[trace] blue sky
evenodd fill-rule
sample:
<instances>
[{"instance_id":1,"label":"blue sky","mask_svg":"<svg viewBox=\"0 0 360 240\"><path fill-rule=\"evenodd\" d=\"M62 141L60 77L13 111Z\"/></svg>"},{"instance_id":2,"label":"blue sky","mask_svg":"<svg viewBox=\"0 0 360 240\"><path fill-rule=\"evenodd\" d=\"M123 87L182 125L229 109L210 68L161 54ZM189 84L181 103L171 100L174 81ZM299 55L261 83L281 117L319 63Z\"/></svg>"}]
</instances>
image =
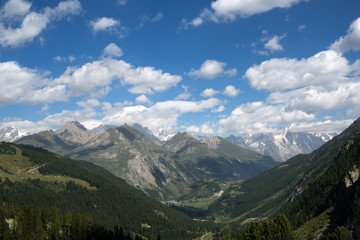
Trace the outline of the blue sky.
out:
<instances>
[{"instance_id":1,"label":"blue sky","mask_svg":"<svg viewBox=\"0 0 360 240\"><path fill-rule=\"evenodd\" d=\"M356 0L253 0L173 1L157 0L79 0L45 1L10 0L0 2L0 128L12 126L31 133L49 129L56 129L68 121L77 120L90 129L102 124L118 125L138 123L155 131L164 128L204 135L222 135L275 131L280 127L288 127L293 131L326 132L340 132L360 115L360 2Z\"/></svg>"}]
</instances>

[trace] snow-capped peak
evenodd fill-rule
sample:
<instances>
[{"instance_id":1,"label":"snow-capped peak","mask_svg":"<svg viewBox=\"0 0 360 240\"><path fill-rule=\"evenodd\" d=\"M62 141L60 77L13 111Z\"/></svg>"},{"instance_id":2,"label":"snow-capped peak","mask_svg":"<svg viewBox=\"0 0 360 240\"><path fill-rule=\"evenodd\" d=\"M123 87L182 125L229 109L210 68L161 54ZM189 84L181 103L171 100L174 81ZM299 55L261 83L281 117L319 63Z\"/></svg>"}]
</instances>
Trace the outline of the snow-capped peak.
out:
<instances>
[{"instance_id":1,"label":"snow-capped peak","mask_svg":"<svg viewBox=\"0 0 360 240\"><path fill-rule=\"evenodd\" d=\"M29 135L29 133L24 131L19 130L12 126L7 127L2 129L0 129L0 141L12 142L25 136Z\"/></svg>"},{"instance_id":2,"label":"snow-capped peak","mask_svg":"<svg viewBox=\"0 0 360 240\"><path fill-rule=\"evenodd\" d=\"M166 141L170 139L176 134L172 129L172 128L165 126L167 127L159 128L154 134L155 136L162 141Z\"/></svg>"}]
</instances>

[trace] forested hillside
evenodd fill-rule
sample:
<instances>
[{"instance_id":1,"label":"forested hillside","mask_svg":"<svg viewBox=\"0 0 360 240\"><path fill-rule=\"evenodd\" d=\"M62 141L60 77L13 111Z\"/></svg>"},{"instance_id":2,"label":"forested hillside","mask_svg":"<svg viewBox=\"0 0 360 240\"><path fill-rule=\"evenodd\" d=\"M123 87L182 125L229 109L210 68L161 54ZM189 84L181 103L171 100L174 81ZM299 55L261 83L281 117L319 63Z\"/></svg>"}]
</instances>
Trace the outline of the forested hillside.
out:
<instances>
[{"instance_id":1,"label":"forested hillside","mask_svg":"<svg viewBox=\"0 0 360 240\"><path fill-rule=\"evenodd\" d=\"M79 167L76 161L72 161L38 148L26 146L20 146L7 143L0 143L0 200L5 208L10 208L14 202L20 207L30 204L36 207L45 206L49 208L55 207L60 209L63 213L70 211L74 214L87 214L97 223L107 229L112 229L114 225L121 226L124 230L134 232L147 237L155 238L160 234L165 239L188 239L200 235L203 228L200 223L195 222L186 216L171 209L152 199L104 170L96 173L89 169L98 169L100 168L89 163L81 162Z\"/></svg>"}]
</instances>

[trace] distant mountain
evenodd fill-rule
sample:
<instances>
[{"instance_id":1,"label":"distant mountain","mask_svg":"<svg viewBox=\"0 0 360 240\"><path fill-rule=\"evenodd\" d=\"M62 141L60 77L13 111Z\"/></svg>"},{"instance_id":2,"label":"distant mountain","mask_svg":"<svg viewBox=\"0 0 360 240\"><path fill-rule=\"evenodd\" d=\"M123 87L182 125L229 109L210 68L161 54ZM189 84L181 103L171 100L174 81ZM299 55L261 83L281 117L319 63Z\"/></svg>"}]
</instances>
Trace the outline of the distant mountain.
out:
<instances>
[{"instance_id":1,"label":"distant mountain","mask_svg":"<svg viewBox=\"0 0 360 240\"><path fill-rule=\"evenodd\" d=\"M29 135L29 133L22 131L19 130L11 126L9 127L5 127L7 128L0 129L0 141L11 142L16 141L16 140L21 138L21 137Z\"/></svg>"},{"instance_id":2,"label":"distant mountain","mask_svg":"<svg viewBox=\"0 0 360 240\"><path fill-rule=\"evenodd\" d=\"M241 179L252 177L265 170L276 165L277 163L269 157L262 155L230 143L221 137L216 137L212 136L199 140L185 132L179 132L172 138L165 143L163 147L172 152L178 154L184 158L191 159L192 163L207 172L211 176L216 179L224 179L228 180Z\"/></svg>"},{"instance_id":3,"label":"distant mountain","mask_svg":"<svg viewBox=\"0 0 360 240\"><path fill-rule=\"evenodd\" d=\"M147 127L143 127L139 124L136 123L132 125L132 127L139 131L143 134L149 139L155 142L159 142L160 141Z\"/></svg>"},{"instance_id":4,"label":"distant mountain","mask_svg":"<svg viewBox=\"0 0 360 240\"><path fill-rule=\"evenodd\" d=\"M166 141L173 137L176 133L169 127L165 127L158 129L155 133L154 131L154 136L160 140L162 141Z\"/></svg>"},{"instance_id":5,"label":"distant mountain","mask_svg":"<svg viewBox=\"0 0 360 240\"><path fill-rule=\"evenodd\" d=\"M43 131L36 134L28 135L19 139L15 141L18 144L33 145L31 146L40 147L46 149L51 152L53 152L64 156L65 155L70 153L76 148L90 140L90 139L96 135L91 131L87 129L82 125L78 122L68 122L59 129L55 131L51 130Z\"/></svg>"},{"instance_id":6,"label":"distant mountain","mask_svg":"<svg viewBox=\"0 0 360 240\"><path fill-rule=\"evenodd\" d=\"M247 180L240 184L233 185L226 190L222 196L209 207L210 217L225 221L243 221L253 218L263 218L272 217L283 211L296 201L310 184L315 179L321 178L322 175L326 174L326 170L336 162L341 156L342 152L349 148L351 144L359 140L356 136L360 133L360 119L358 119L347 129L342 133L326 143L316 150L309 154L304 154L298 155L288 160L282 164L271 169L263 172L253 178ZM316 198L318 194L322 196L321 191L329 192L330 188L324 186L311 193L315 195L310 198ZM352 164L345 164L345 172L349 174L357 168ZM351 159L358 163L358 157ZM335 182L340 180L334 175ZM354 182L353 177L347 182Z\"/></svg>"},{"instance_id":7,"label":"distant mountain","mask_svg":"<svg viewBox=\"0 0 360 240\"><path fill-rule=\"evenodd\" d=\"M271 158L244 148L233 144L220 137L216 136L205 137L200 140L185 132L179 132L162 146L172 152L186 156L186 157L198 160L211 157L214 158L221 158L225 157L228 160L234 162L235 159L239 163L258 163L258 167L261 167L264 163L263 167L268 168L278 164L271 159ZM248 176L247 177L256 175L259 172L247 172Z\"/></svg>"},{"instance_id":8,"label":"distant mountain","mask_svg":"<svg viewBox=\"0 0 360 240\"><path fill-rule=\"evenodd\" d=\"M0 143L0 174L1 178L0 185L0 201L3 206L13 206L17 208L30 203L34 206L51 208L56 207L61 209L63 213L70 211L74 213L85 213L106 229L116 225L123 227L126 231L130 231L140 234L148 239L155 239L160 234L163 239L194 239L202 234L203 228L201 223L193 221L188 217L165 206L142 193L102 168L85 161L73 161L48 152L43 149L27 146L16 145L11 143ZM28 222L37 221L29 219ZM74 221L82 221L78 219Z\"/></svg>"},{"instance_id":9,"label":"distant mountain","mask_svg":"<svg viewBox=\"0 0 360 240\"><path fill-rule=\"evenodd\" d=\"M71 121L73 122L68 122L59 129L55 131L55 134L64 141L69 142L71 142L75 144L84 144L90 140L91 138L95 136L95 134L90 130L86 129L83 125L76 121Z\"/></svg>"},{"instance_id":10,"label":"distant mountain","mask_svg":"<svg viewBox=\"0 0 360 240\"><path fill-rule=\"evenodd\" d=\"M90 130L92 131L94 135L96 135L110 128L114 128L117 126L110 125L106 125L102 124L97 127Z\"/></svg>"},{"instance_id":11,"label":"distant mountain","mask_svg":"<svg viewBox=\"0 0 360 240\"><path fill-rule=\"evenodd\" d=\"M123 125L115 129L111 128L101 133L85 144L72 151L68 156L74 159L83 159L104 167L115 175L124 179L132 185L143 190L153 196L160 199L164 198L178 196L179 184L183 184L185 176L183 176L177 171L177 167L172 154L164 150L137 130L127 125Z\"/></svg>"},{"instance_id":12,"label":"distant mountain","mask_svg":"<svg viewBox=\"0 0 360 240\"><path fill-rule=\"evenodd\" d=\"M17 143L41 147L50 151L75 159L81 159L89 161L105 168L115 175L124 179L130 184L158 199L165 200L191 197L196 199L196 194L188 195L188 186L195 186L199 188L209 185L216 187L206 193L210 196L219 191L219 185L221 181L237 180L251 177L277 164L273 159L232 144L219 137L212 137L198 140L186 133L179 133L166 142L163 142L163 146L159 146L160 141L155 139L147 128L136 125L141 131L147 133L147 137L138 130L126 124L117 128L109 128L97 134L91 133L78 122L69 122L56 131L47 131L25 137L17 141ZM212 180L218 181L215 185ZM200 197L206 197L202 193Z\"/></svg>"},{"instance_id":13,"label":"distant mountain","mask_svg":"<svg viewBox=\"0 0 360 240\"><path fill-rule=\"evenodd\" d=\"M268 133L246 134L241 135L236 137L232 135L226 138L229 142L237 145L265 155L270 156L277 161L284 161L298 154L310 153L328 141L332 139L335 134L316 134L301 132L290 132L285 129L283 132L277 133Z\"/></svg>"},{"instance_id":14,"label":"distant mountain","mask_svg":"<svg viewBox=\"0 0 360 240\"><path fill-rule=\"evenodd\" d=\"M117 176L122 178L132 185L146 192L150 195L158 199L176 199L184 196L184 189L189 185L199 181L206 185L208 180L217 179L222 181L226 181L234 179L241 179L253 176L266 169L277 164L272 159L239 147L229 143L222 139L222 142L232 146L236 150L226 155L219 150L210 149L207 144L199 141L187 134L183 133L178 133L161 147L156 144L139 131L125 124L115 129L108 129L95 137L85 144L72 151L68 156L74 159L85 159L107 169ZM173 144L178 145L183 143L176 143L182 136L186 136L183 144L190 147L185 150L183 147L183 153L180 148L175 151L173 147L169 147ZM191 152L191 147L195 148L195 152ZM241 156L240 152L245 152Z\"/></svg>"}]
</instances>

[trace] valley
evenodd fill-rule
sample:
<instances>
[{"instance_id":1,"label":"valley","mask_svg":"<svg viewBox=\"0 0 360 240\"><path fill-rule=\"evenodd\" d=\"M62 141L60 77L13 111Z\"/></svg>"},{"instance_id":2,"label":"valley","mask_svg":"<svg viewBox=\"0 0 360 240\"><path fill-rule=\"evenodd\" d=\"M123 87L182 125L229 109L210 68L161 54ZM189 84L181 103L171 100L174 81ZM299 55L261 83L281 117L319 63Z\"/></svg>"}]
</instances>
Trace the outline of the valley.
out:
<instances>
[{"instance_id":1,"label":"valley","mask_svg":"<svg viewBox=\"0 0 360 240\"><path fill-rule=\"evenodd\" d=\"M95 200L97 208L101 204L95 195L105 194L103 184L89 176L93 174L100 174L101 182L111 181L107 187L119 184L128 189L134 197L141 201L141 209L154 198L162 202L154 209L150 215L142 214L145 218L156 215L164 220L169 221L169 216L179 211L189 216L186 222L192 225L191 220L197 222L197 228L203 230L192 233L203 239L213 239L232 238L232 233L240 237L249 234L255 226L262 228L262 224L278 224L278 221L288 221L287 225L281 225L282 231L293 231L288 226L293 226L294 232L290 235L300 239L324 236L338 230L339 223L358 237L358 219L355 213L360 203L355 199L358 183L360 118L346 130L309 154L300 154L280 164L268 157L233 144L220 137L197 138L181 131L167 141L151 140L140 131L141 127L134 128L128 125L123 125L115 128L109 127L96 134L92 133L77 122L69 122L59 131L49 131L23 137L14 144L2 142L0 156L0 177L3 187L10 183L15 184L20 189L25 187L34 192L41 191L35 186L39 185L46 189L46 195L60 193L66 196L65 192L78 186L85 191L89 191L81 201L85 201L89 197ZM156 235L157 230L147 233L145 229L153 228L150 220L126 227L127 219L123 223L127 230L141 235L151 234ZM93 210L71 204L72 208L78 209L82 212L94 214ZM73 169L75 165L85 169L77 173L69 171L70 161ZM63 200L59 202L51 199L50 203L64 209ZM343 209L342 204L345 200L352 207ZM83 171L95 171L88 176L79 173ZM64 160L60 153L74 160ZM129 201L130 210L134 212L134 207ZM37 198L33 198L35 203L43 202ZM232 231L226 230L225 226L231 227ZM19 196L10 191L10 196ZM51 161L47 160L45 156L51 156ZM64 166L56 167L61 161ZM58 152L55 155L46 150ZM316 197L316 192L324 192ZM111 227L111 222L103 222ZM44 148L36 148L39 144ZM314 207L310 202L318 204ZM155 210L158 206L163 210ZM345 216L339 211L345 211ZM175 234L171 231L165 234ZM267 218L274 219L268 222Z\"/></svg>"}]
</instances>

